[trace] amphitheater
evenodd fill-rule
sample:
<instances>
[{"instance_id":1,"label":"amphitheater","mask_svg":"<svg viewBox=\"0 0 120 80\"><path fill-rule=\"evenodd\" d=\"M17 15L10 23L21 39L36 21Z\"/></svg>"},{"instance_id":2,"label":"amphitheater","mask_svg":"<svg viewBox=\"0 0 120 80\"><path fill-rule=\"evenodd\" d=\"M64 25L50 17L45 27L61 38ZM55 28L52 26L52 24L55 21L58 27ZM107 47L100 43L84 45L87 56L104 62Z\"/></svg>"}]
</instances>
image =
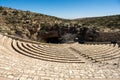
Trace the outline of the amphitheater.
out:
<instances>
[{"instance_id":1,"label":"amphitheater","mask_svg":"<svg viewBox=\"0 0 120 80\"><path fill-rule=\"evenodd\" d=\"M66 44L55 44L41 43L35 42L13 37L0 34L0 80L77 80L102 79L108 79L108 80L112 79L116 80L120 80L120 54L120 49L118 45L119 44L114 45L109 43L107 44L80 44L76 43Z\"/></svg>"}]
</instances>

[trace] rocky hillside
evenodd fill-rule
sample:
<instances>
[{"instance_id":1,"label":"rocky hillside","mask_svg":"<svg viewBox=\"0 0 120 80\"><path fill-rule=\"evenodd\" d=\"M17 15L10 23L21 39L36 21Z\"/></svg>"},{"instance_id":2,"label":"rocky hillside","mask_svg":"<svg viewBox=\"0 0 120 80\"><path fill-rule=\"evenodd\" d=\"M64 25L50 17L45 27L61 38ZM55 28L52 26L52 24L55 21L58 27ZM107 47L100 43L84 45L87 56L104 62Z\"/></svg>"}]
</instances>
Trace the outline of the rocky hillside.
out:
<instances>
[{"instance_id":1,"label":"rocky hillside","mask_svg":"<svg viewBox=\"0 0 120 80\"><path fill-rule=\"evenodd\" d=\"M42 25L43 26L54 25L55 23L59 24L57 23L61 23L65 20L52 16L50 16L41 14L35 13L28 11L24 11L8 8L4 7L0 7L0 31L3 32L4 32L11 35L12 33L12 35L16 35L16 33L19 37L21 35L25 37L26 35L26 38L31 36L32 34L36 35L38 34L33 34L38 32L39 32L39 31Z\"/></svg>"},{"instance_id":2,"label":"rocky hillside","mask_svg":"<svg viewBox=\"0 0 120 80\"><path fill-rule=\"evenodd\" d=\"M93 38L97 37L95 33L97 33L97 35L102 32L117 33L115 32L119 33L120 31L120 15L109 16L101 17L89 18L77 19L71 20L59 18L53 16L43 15L45 14L34 13L34 12L18 10L4 7L0 7L0 32L5 34L12 35L23 38L32 40L50 42L47 40L52 40L54 42L51 38L52 36L55 41L63 40L63 36L64 37L64 41L70 38L71 41L71 35L73 39L74 38L77 36L79 36L82 31L80 30L82 30L86 27L87 31L82 33L86 33L81 35L87 35L87 39L89 42L89 39L91 40L95 40L94 39L91 39L91 35L92 37ZM103 40L105 39L101 40L101 37L99 37L101 41L105 41ZM90 37L88 39L88 34L89 36ZM95 35L95 36L93 35L94 33ZM90 36L89 33L91 34ZM67 39L66 37L67 35ZM86 36L85 37L86 39Z\"/></svg>"},{"instance_id":3,"label":"rocky hillside","mask_svg":"<svg viewBox=\"0 0 120 80\"><path fill-rule=\"evenodd\" d=\"M73 20L76 21L76 22L84 24L86 26L94 27L101 31L105 31L106 32L112 30L110 31L114 31L120 29L120 15L114 15L112 16L97 17L89 18L77 19Z\"/></svg>"}]
</instances>

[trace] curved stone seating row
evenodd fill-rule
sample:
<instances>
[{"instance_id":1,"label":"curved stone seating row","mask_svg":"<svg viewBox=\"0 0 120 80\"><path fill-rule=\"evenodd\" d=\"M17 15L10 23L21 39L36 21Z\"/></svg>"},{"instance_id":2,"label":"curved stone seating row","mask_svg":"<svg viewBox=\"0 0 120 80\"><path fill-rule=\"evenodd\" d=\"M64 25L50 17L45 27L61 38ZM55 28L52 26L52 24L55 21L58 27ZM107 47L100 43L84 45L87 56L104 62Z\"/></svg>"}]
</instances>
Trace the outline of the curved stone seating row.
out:
<instances>
[{"instance_id":1,"label":"curved stone seating row","mask_svg":"<svg viewBox=\"0 0 120 80\"><path fill-rule=\"evenodd\" d=\"M30 50L39 52L40 48L41 50L40 43L39 45L31 43L29 43L17 40L4 36L0 36L0 80L8 79L9 80L69 80L74 79L72 80L90 79L92 80L93 78L98 79L111 79L119 80L120 78L120 73L119 69L113 69L106 67L108 68L102 67L104 68L101 68L95 64L96 65L91 65L91 63L82 64L80 63L59 63L59 61L55 62L45 61L40 59L36 59L29 57L23 55L16 51L12 48L13 42L16 44L13 46L19 49L22 48L22 49L27 50L32 49ZM64 53L64 49L63 48L69 45L71 47L78 49L78 46L83 46L79 48L82 48L84 52L85 48L86 47L82 47L85 45L77 44L75 48L74 44L66 45L67 44L63 45L58 45L57 50L62 49ZM47 53L44 51L46 48L54 50L55 46L52 46L42 45L43 49L42 49L45 56L48 56L46 55L50 52ZM95 45L95 49L97 49L102 48L101 45ZM91 49L91 53L93 49L94 50L93 46L92 49L89 44L87 48L87 49ZM35 47L31 45L35 45L36 46L36 51L35 49ZM73 50L73 54L77 54L74 52ZM55 56L51 55L51 56L55 57L57 56L53 55ZM39 54L37 53L33 52L36 54ZM106 48L105 46L102 47ZM18 48L19 45L20 48ZM33 48L33 49L31 48L32 46ZM25 53L24 50L23 52ZM55 54L57 54L56 52ZM69 54L68 52L67 54ZM18 43L18 46L17 45Z\"/></svg>"},{"instance_id":2,"label":"curved stone seating row","mask_svg":"<svg viewBox=\"0 0 120 80\"><path fill-rule=\"evenodd\" d=\"M90 52L91 52L92 51L92 55L100 54L109 52L110 51L114 51L112 50L119 49L114 47L113 49L113 47L104 45L103 48L97 48L97 46L93 46L89 45L89 47L85 47L83 46L81 47L85 49L82 49ZM78 48L82 50L80 47ZM105 46L107 47L104 47ZM87 54L88 54L88 53L87 52ZM91 53L90 53L90 54L91 54Z\"/></svg>"},{"instance_id":3,"label":"curved stone seating row","mask_svg":"<svg viewBox=\"0 0 120 80\"><path fill-rule=\"evenodd\" d=\"M107 53L107 51L100 53L94 54L93 52L93 55L90 51L89 53L91 54L86 54L88 53L87 51L85 55L93 58L97 60L98 61L103 61L109 59L107 60L111 59L114 59L114 57L117 58L119 58L120 56L117 55L120 55L120 50L116 49L112 50L114 51L108 51Z\"/></svg>"},{"instance_id":4,"label":"curved stone seating row","mask_svg":"<svg viewBox=\"0 0 120 80\"><path fill-rule=\"evenodd\" d=\"M107 46L109 47L104 49L106 50L101 50L101 48L99 52L97 49L95 53L94 50L90 50L92 49L88 50L93 53L90 55L95 56L100 55L98 56L103 55L107 55L111 52L115 53L115 52L119 51L119 48L111 47L113 46Z\"/></svg>"},{"instance_id":5,"label":"curved stone seating row","mask_svg":"<svg viewBox=\"0 0 120 80\"><path fill-rule=\"evenodd\" d=\"M24 44L18 41L14 40L13 40L11 44L11 45L13 48L15 50L19 53L24 54L24 55L38 59L50 61L59 62L73 62L82 63L82 61L76 57L71 57L56 55L57 56L52 56L52 53L50 57L50 55L48 55L48 53L41 52L39 51L40 52L30 49L29 47L29 49L26 47L22 45ZM65 54L69 55L70 54L64 53ZM49 54L50 54L50 53L49 52ZM57 53L56 52L56 54L57 54ZM46 55L45 56L45 54L46 54Z\"/></svg>"},{"instance_id":6,"label":"curved stone seating row","mask_svg":"<svg viewBox=\"0 0 120 80\"><path fill-rule=\"evenodd\" d=\"M116 51L116 48L110 47L107 48L107 47L103 49L99 49L98 51L95 47L95 51L93 49L88 49L86 50L87 51L86 54L89 54L93 56L97 56L97 55L100 56L100 55L104 55L104 53L108 53L112 51ZM90 52L88 53L88 51ZM118 48L117 48L118 51ZM107 55L105 54L105 55ZM99 55L98 54L99 54Z\"/></svg>"},{"instance_id":7,"label":"curved stone seating row","mask_svg":"<svg viewBox=\"0 0 120 80\"><path fill-rule=\"evenodd\" d=\"M67 51L67 48L64 50L65 49L60 46L56 47L58 46L56 46L40 45L28 43L20 41L13 40L11 44L12 47L18 52L31 57L39 59L51 61L66 62L77 62L81 61L80 62L82 61L76 57L72 54L70 53L68 54L69 51ZM97 61L101 61L106 60L117 58L119 57L119 51L120 51L118 47L117 49L117 44L114 48L113 45L107 44L103 45L105 44L100 45L99 43L99 45L95 45L94 43L94 45L86 44L84 45L78 44L74 47L77 51L77 48L79 52L80 50L81 55L87 58L89 58L93 59ZM0 36L2 39L1 38L1 42L3 43L4 46L4 42L2 42L6 40L3 38L1 37L4 37L2 35ZM4 36L5 38L7 37Z\"/></svg>"},{"instance_id":8,"label":"curved stone seating row","mask_svg":"<svg viewBox=\"0 0 120 80\"><path fill-rule=\"evenodd\" d=\"M35 53L42 54L40 55L45 55L50 57L54 56L52 57L56 57L60 58L58 57L63 58L77 58L73 56L75 55L69 55L71 56L67 55L63 54L65 55L62 55L58 54L59 52L58 53L54 51L53 50L52 52L50 47L49 50L47 48L48 51L45 50L47 49L43 49L43 51L40 47L37 51L37 48L36 50L33 48L31 48L26 45L25 46L25 42L24 45L22 42L22 46L27 49L34 52ZM53 53L54 53L54 54L53 55Z\"/></svg>"},{"instance_id":9,"label":"curved stone seating row","mask_svg":"<svg viewBox=\"0 0 120 80\"><path fill-rule=\"evenodd\" d=\"M74 45L74 47L71 47L71 49L77 52L82 56L88 59L94 60L96 62L100 61L98 62L112 60L113 59L120 58L120 48L117 47L117 44L115 47L110 45L109 46L107 45L108 46L104 45L107 47L101 48L103 49L99 48L101 49L97 48L97 46L88 45L86 48L86 45L81 45L83 46L79 45Z\"/></svg>"},{"instance_id":10,"label":"curved stone seating row","mask_svg":"<svg viewBox=\"0 0 120 80\"><path fill-rule=\"evenodd\" d=\"M40 50L48 52L48 54L54 55L63 56L65 57L66 55L66 57L75 58L73 54L68 50L68 48L61 46L59 47L55 46L47 47L47 48L41 45L37 46L39 45L32 45L32 48L36 50L40 51Z\"/></svg>"},{"instance_id":11,"label":"curved stone seating row","mask_svg":"<svg viewBox=\"0 0 120 80\"><path fill-rule=\"evenodd\" d=\"M101 54L106 51L106 52L112 49L106 48L105 47L101 49L102 48L97 48L97 45L96 47L92 47L92 46L87 48L87 47L82 46L78 46L74 48L76 48L77 49L78 47L80 52L86 54L87 55L91 54L89 55L97 55L98 53L102 53ZM89 46L90 46L90 45L89 44ZM93 49L92 50L92 48L93 48Z\"/></svg>"},{"instance_id":12,"label":"curved stone seating row","mask_svg":"<svg viewBox=\"0 0 120 80\"><path fill-rule=\"evenodd\" d=\"M77 58L73 56L75 55L66 55L64 54L65 55L58 54L59 52L57 54L57 51L53 50L50 48L49 49L51 50L46 49L48 50L40 48L37 49L33 47L35 46L29 44L21 43L24 48L26 48L26 49L38 54L39 54L51 57L59 57L63 58L61 57L66 58Z\"/></svg>"},{"instance_id":13,"label":"curved stone seating row","mask_svg":"<svg viewBox=\"0 0 120 80\"><path fill-rule=\"evenodd\" d=\"M90 50L99 52L108 50L109 49L111 48L107 46L109 45L80 45L78 46L77 47L82 50L81 48L85 48L83 49L88 51L89 50Z\"/></svg>"},{"instance_id":14,"label":"curved stone seating row","mask_svg":"<svg viewBox=\"0 0 120 80\"><path fill-rule=\"evenodd\" d=\"M71 62L69 63L73 62L72 63L74 62L79 63L83 63L83 61L82 61L76 57L72 54L71 55L68 51L67 53L67 50L62 52L65 54L59 54L63 51L61 49L61 52L55 49L51 50L51 49L52 48L45 45L41 45L42 46L44 47L42 51L42 49L43 48L38 48L38 50L33 50L36 48L33 48L33 49L29 47L30 46L32 46L27 43L14 40L14 38L11 42L11 38L9 38L5 36L1 39L2 44L4 44L6 40L6 42L9 42L9 44L12 44L10 45L13 46L8 48L12 50L13 49L17 50L16 51L16 53L21 53L30 57L32 57L38 59L50 61L52 61L57 62L55 61L60 62ZM39 44L39 47L41 46ZM48 49L45 48L48 47ZM56 47L55 45L54 48ZM55 50L57 51L52 51ZM35 43L34 45L36 45ZM27 46L28 44L29 46ZM49 48L50 50L48 50ZM6 45L7 47L7 44ZM46 51L47 50L49 51Z\"/></svg>"}]
</instances>

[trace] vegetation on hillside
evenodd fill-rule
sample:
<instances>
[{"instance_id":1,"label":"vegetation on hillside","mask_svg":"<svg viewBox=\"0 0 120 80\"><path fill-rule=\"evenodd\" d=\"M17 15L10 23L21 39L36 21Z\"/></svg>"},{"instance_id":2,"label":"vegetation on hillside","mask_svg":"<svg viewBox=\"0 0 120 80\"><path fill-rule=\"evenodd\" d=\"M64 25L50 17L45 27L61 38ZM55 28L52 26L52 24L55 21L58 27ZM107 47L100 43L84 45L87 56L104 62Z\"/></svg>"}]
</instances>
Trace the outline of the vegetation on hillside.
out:
<instances>
[{"instance_id":1,"label":"vegetation on hillside","mask_svg":"<svg viewBox=\"0 0 120 80\"><path fill-rule=\"evenodd\" d=\"M85 25L85 26L89 26L92 27L90 26L95 27L100 29L104 29L103 30L107 28L112 29L110 30L120 29L120 15L114 15L112 16L97 17L89 18L77 19L73 20L76 21L79 23L79 22Z\"/></svg>"},{"instance_id":2,"label":"vegetation on hillside","mask_svg":"<svg viewBox=\"0 0 120 80\"><path fill-rule=\"evenodd\" d=\"M120 15L109 16L101 17L89 18L77 19L71 20L59 18L52 16L36 13L28 11L25 11L8 8L4 7L0 7L0 32L10 35L12 35L27 39L29 39L39 41L45 41L45 40L49 42L48 40L53 40L50 38L54 37L53 39L57 41L61 40L59 41L65 42L65 40L70 39L71 41L71 37L74 38L75 38L78 36L84 36L80 34L82 29L86 28L87 30L84 35L85 39L89 41L99 40L103 41L105 40L100 37L99 38L101 39L95 39L95 37L97 38L98 33L102 33L107 32L111 33L111 32L116 34L116 32L118 36L120 32ZM114 37L116 36L111 36ZM97 34L94 34L95 33Z\"/></svg>"}]
</instances>

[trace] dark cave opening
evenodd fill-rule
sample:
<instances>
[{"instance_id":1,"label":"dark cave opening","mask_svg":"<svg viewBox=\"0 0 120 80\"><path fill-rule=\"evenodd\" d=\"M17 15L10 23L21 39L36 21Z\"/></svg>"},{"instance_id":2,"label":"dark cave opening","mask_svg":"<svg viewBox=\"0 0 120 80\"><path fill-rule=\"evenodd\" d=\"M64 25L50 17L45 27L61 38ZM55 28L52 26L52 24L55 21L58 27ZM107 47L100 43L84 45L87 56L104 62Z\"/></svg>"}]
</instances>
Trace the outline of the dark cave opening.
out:
<instances>
[{"instance_id":1,"label":"dark cave opening","mask_svg":"<svg viewBox=\"0 0 120 80\"><path fill-rule=\"evenodd\" d=\"M60 40L59 38L60 37L49 37L51 38L46 38L46 42L49 43L57 44L62 42Z\"/></svg>"}]
</instances>

